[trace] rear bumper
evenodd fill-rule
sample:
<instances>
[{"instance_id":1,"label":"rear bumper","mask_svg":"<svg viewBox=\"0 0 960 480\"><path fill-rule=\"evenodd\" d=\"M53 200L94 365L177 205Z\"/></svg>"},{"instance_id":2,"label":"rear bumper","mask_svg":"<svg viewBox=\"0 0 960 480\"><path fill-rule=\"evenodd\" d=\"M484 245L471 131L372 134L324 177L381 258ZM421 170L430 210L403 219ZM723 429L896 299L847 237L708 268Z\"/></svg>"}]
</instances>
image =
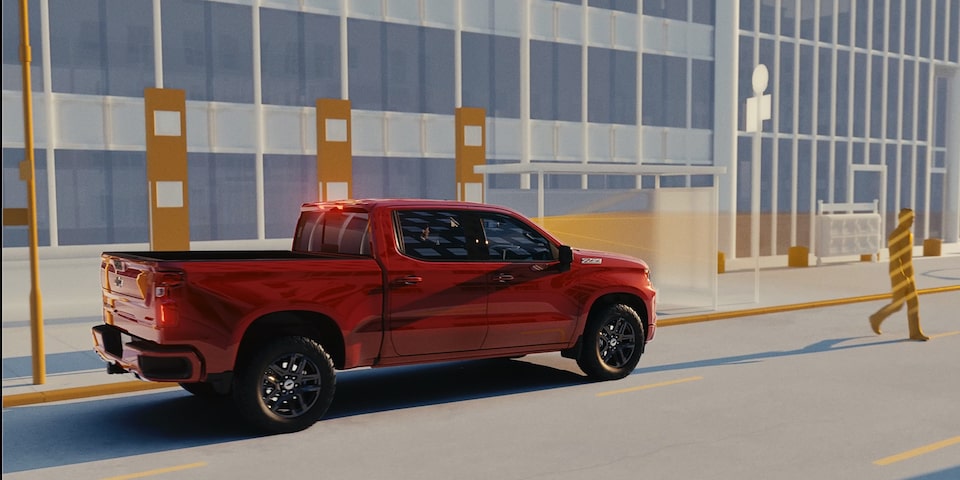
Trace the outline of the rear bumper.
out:
<instances>
[{"instance_id":1,"label":"rear bumper","mask_svg":"<svg viewBox=\"0 0 960 480\"><path fill-rule=\"evenodd\" d=\"M131 372L141 379L162 382L182 382L191 383L200 381L203 374L203 360L193 348L184 346L165 346L140 338L132 336L112 325L103 324L92 327L94 349L105 362L109 363L108 372L113 373Z\"/></svg>"}]
</instances>

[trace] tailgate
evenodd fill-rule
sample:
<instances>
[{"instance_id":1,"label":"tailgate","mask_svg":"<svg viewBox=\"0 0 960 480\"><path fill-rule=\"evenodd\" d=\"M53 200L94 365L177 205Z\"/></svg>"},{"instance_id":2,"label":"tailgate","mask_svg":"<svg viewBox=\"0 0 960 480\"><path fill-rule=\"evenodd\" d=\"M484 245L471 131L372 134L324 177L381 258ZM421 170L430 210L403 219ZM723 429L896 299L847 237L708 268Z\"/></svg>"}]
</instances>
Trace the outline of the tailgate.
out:
<instances>
[{"instance_id":1,"label":"tailgate","mask_svg":"<svg viewBox=\"0 0 960 480\"><path fill-rule=\"evenodd\" d=\"M164 274L158 271L158 262L113 254L106 254L101 255L101 284L103 295L104 319L105 323L115 325L133 334L149 339L156 340L157 308L155 296L158 294L155 282L157 276Z\"/></svg>"}]
</instances>

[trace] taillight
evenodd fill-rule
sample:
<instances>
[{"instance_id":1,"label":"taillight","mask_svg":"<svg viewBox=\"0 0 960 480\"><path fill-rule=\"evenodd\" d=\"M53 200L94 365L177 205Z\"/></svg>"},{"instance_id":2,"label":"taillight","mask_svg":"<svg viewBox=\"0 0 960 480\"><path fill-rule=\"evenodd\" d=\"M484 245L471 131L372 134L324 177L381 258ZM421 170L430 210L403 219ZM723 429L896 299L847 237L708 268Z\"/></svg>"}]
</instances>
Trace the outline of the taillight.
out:
<instances>
[{"instance_id":1,"label":"taillight","mask_svg":"<svg viewBox=\"0 0 960 480\"><path fill-rule=\"evenodd\" d=\"M183 280L183 274L180 272L159 272L155 274L154 291L154 298L160 298L169 296L171 289L180 285Z\"/></svg>"},{"instance_id":2,"label":"taillight","mask_svg":"<svg viewBox=\"0 0 960 480\"><path fill-rule=\"evenodd\" d=\"M157 328L165 328L174 327L179 324L179 313L175 303L168 303L162 302L158 304L158 317Z\"/></svg>"},{"instance_id":3,"label":"taillight","mask_svg":"<svg viewBox=\"0 0 960 480\"><path fill-rule=\"evenodd\" d=\"M170 297L175 289L182 284L184 277L182 272L156 272L153 276L154 299L156 300L157 316L157 328L165 328L174 327L179 324L179 312L176 304Z\"/></svg>"}]
</instances>

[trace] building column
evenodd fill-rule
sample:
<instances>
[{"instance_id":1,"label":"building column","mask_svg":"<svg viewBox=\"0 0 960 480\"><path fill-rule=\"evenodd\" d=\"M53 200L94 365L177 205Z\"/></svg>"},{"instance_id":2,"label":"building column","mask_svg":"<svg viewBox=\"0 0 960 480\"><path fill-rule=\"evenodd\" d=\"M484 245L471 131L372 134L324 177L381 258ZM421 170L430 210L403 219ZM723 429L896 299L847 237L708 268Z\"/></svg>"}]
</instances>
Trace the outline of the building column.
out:
<instances>
[{"instance_id":1,"label":"building column","mask_svg":"<svg viewBox=\"0 0 960 480\"><path fill-rule=\"evenodd\" d=\"M150 249L155 250L190 250L190 223L188 193L188 173L186 131L185 91L180 89L146 88L144 93L146 157L150 207Z\"/></svg>"},{"instance_id":2,"label":"building column","mask_svg":"<svg viewBox=\"0 0 960 480\"><path fill-rule=\"evenodd\" d=\"M456 157L456 176L458 200L482 203L484 199L484 175L474 172L474 166L485 164L486 156L486 127L485 109L481 108L460 107L456 109L455 117Z\"/></svg>"},{"instance_id":3,"label":"building column","mask_svg":"<svg viewBox=\"0 0 960 480\"><path fill-rule=\"evenodd\" d=\"M332 201L352 198L352 153L351 130L351 102L347 100L325 98L316 100L317 136L317 171L318 191L322 201Z\"/></svg>"}]
</instances>

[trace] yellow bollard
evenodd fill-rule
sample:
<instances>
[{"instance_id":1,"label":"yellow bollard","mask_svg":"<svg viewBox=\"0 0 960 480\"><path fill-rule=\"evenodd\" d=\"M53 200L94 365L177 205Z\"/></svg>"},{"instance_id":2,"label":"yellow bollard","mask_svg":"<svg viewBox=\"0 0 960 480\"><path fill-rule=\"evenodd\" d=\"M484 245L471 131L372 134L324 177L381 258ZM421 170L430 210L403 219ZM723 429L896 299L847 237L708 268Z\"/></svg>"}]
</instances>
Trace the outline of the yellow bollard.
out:
<instances>
[{"instance_id":1,"label":"yellow bollard","mask_svg":"<svg viewBox=\"0 0 960 480\"><path fill-rule=\"evenodd\" d=\"M930 238L924 240L923 247L923 256L941 256L941 239Z\"/></svg>"},{"instance_id":2,"label":"yellow bollard","mask_svg":"<svg viewBox=\"0 0 960 480\"><path fill-rule=\"evenodd\" d=\"M788 267L805 267L809 266L808 256L809 252L808 248L803 246L794 246L789 248L788 253Z\"/></svg>"}]
</instances>

